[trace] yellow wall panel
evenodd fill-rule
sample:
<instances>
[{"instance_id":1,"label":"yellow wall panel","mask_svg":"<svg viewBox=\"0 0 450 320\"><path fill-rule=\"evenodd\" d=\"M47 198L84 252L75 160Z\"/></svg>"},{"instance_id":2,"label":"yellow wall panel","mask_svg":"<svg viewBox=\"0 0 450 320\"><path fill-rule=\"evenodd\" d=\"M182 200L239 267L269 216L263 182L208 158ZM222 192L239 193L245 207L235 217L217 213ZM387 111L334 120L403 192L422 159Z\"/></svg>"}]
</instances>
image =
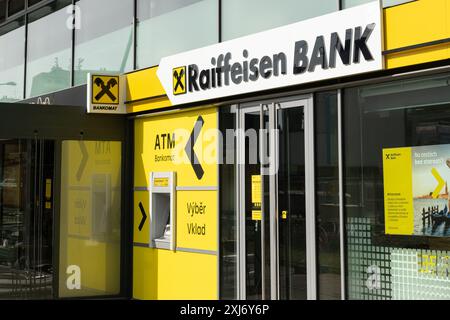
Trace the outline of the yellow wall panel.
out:
<instances>
[{"instance_id":1,"label":"yellow wall panel","mask_svg":"<svg viewBox=\"0 0 450 320\"><path fill-rule=\"evenodd\" d=\"M115 275L120 274L120 264L117 262L120 261L120 242L114 243L98 242L87 239L81 239L73 237L68 237L67 242L66 265L79 265L81 272L82 291L84 295L89 295L120 294L120 284ZM80 296L80 292L76 290L72 291L67 289L65 281L66 277L62 277L60 280L59 294L63 297Z\"/></svg>"},{"instance_id":2,"label":"yellow wall panel","mask_svg":"<svg viewBox=\"0 0 450 320\"><path fill-rule=\"evenodd\" d=\"M194 253L180 252L174 252L167 250L163 250L135 247L133 257L133 298L145 300L180 300L184 299L191 300L214 300L218 299L217 271L217 256Z\"/></svg>"},{"instance_id":3,"label":"yellow wall panel","mask_svg":"<svg viewBox=\"0 0 450 320\"><path fill-rule=\"evenodd\" d=\"M127 97L126 101L130 101L144 99L158 96L166 94L156 74L157 67L152 67L154 68L145 69L134 72L127 74Z\"/></svg>"},{"instance_id":4,"label":"yellow wall panel","mask_svg":"<svg viewBox=\"0 0 450 320\"><path fill-rule=\"evenodd\" d=\"M133 113L159 109L172 106L169 100L165 95L165 92L156 74L157 67L152 67L154 68L145 69L127 74L127 94L126 101L130 102L127 106L127 113ZM137 101L135 100L145 99L142 101ZM131 103L131 101L136 101L136 102Z\"/></svg>"},{"instance_id":5,"label":"yellow wall panel","mask_svg":"<svg viewBox=\"0 0 450 320\"><path fill-rule=\"evenodd\" d=\"M184 248L192 248L211 251L217 251L218 233L217 227L218 213L218 191L177 191L177 234L176 241L177 247Z\"/></svg>"},{"instance_id":6,"label":"yellow wall panel","mask_svg":"<svg viewBox=\"0 0 450 320\"><path fill-rule=\"evenodd\" d=\"M144 143L146 140L144 136L144 127L142 121L135 121L134 134L135 132L134 147L134 186L144 187L149 187L149 181L147 180L148 176L145 171L144 162L141 156L143 152L144 148Z\"/></svg>"},{"instance_id":7,"label":"yellow wall panel","mask_svg":"<svg viewBox=\"0 0 450 320\"><path fill-rule=\"evenodd\" d=\"M170 100L166 96L164 97L155 98L151 99L137 102L127 105L127 113L134 113L148 111L167 108L171 106Z\"/></svg>"},{"instance_id":8,"label":"yellow wall panel","mask_svg":"<svg viewBox=\"0 0 450 320\"><path fill-rule=\"evenodd\" d=\"M450 14L450 1L446 0L420 0L418 1L392 7L384 10L385 30L385 49L390 50L423 43L438 40L445 39L450 37L450 28L449 24ZM391 54L387 55L386 64L387 68L393 68L421 63L446 59L450 57L450 47L447 43L424 48L409 50L404 52Z\"/></svg>"},{"instance_id":9,"label":"yellow wall panel","mask_svg":"<svg viewBox=\"0 0 450 320\"><path fill-rule=\"evenodd\" d=\"M440 46L435 46L417 49L391 54L389 54L386 60L386 68L390 69L395 68L417 64L447 59L450 58L449 51L449 47L445 45L438 45Z\"/></svg>"}]
</instances>

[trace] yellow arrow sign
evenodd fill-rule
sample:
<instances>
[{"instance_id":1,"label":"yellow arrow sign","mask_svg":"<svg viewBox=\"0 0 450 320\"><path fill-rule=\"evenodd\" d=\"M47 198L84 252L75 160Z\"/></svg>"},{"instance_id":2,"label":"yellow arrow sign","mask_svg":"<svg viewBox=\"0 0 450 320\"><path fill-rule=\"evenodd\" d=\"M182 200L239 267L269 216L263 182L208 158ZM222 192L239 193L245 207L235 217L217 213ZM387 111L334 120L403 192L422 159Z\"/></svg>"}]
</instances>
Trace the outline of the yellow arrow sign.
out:
<instances>
[{"instance_id":1,"label":"yellow arrow sign","mask_svg":"<svg viewBox=\"0 0 450 320\"><path fill-rule=\"evenodd\" d=\"M438 181L438 185L432 194L432 198L437 199L440 193L445 184L445 182L439 174L437 170L434 168L433 167L431 171L436 180Z\"/></svg>"}]
</instances>

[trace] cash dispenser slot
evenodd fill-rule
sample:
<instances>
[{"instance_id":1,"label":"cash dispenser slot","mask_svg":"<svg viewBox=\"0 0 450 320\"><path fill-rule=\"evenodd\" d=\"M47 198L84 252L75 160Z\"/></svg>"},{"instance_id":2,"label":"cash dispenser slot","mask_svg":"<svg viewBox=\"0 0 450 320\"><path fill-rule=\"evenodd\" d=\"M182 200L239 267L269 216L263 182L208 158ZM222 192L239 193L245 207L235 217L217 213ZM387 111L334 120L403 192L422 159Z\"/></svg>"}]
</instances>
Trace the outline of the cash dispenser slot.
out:
<instances>
[{"instance_id":1,"label":"cash dispenser slot","mask_svg":"<svg viewBox=\"0 0 450 320\"><path fill-rule=\"evenodd\" d=\"M175 172L151 172L150 197L150 246L154 248L173 250L175 250L175 188Z\"/></svg>"}]
</instances>

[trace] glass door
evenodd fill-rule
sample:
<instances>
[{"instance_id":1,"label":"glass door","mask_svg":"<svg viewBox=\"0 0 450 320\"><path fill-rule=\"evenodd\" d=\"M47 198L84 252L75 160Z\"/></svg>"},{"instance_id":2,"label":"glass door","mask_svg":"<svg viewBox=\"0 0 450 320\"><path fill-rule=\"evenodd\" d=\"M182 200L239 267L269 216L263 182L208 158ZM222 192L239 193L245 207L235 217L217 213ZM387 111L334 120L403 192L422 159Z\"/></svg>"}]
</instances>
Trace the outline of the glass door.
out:
<instances>
[{"instance_id":1,"label":"glass door","mask_svg":"<svg viewBox=\"0 0 450 320\"><path fill-rule=\"evenodd\" d=\"M238 157L239 161L240 237L240 296L244 299L315 299L314 182L313 135L312 98L299 99L262 103L258 105L241 106L239 114Z\"/></svg>"},{"instance_id":2,"label":"glass door","mask_svg":"<svg viewBox=\"0 0 450 320\"><path fill-rule=\"evenodd\" d=\"M0 299L22 299L51 298L53 282L53 257L52 253L53 227L53 179L54 157L54 142L37 139L16 139L14 140L0 140Z\"/></svg>"},{"instance_id":3,"label":"glass door","mask_svg":"<svg viewBox=\"0 0 450 320\"><path fill-rule=\"evenodd\" d=\"M267 143L266 138L263 133L269 119L268 110L265 105L244 108L240 118L240 127L245 130L240 130L239 140L243 142L238 144L240 151L238 155L242 157L239 167L240 171L240 177L241 197L244 201L240 201L241 221L241 266L241 296L251 300L258 300L267 298L270 294L269 287L270 262L268 253L271 245L265 240L268 234L267 213L268 195L268 180L262 174L263 166L261 162L263 140Z\"/></svg>"}]
</instances>

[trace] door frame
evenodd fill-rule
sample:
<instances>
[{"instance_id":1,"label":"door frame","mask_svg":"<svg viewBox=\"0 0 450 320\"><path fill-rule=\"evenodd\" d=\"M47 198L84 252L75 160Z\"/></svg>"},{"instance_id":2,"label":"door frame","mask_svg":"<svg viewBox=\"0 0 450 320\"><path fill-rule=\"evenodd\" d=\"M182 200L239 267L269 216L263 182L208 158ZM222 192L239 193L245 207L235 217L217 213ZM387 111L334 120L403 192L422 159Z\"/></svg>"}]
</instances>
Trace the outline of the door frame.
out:
<instances>
[{"instance_id":1,"label":"door frame","mask_svg":"<svg viewBox=\"0 0 450 320\"><path fill-rule=\"evenodd\" d=\"M245 114L252 112L262 113L265 107L269 112L269 130L277 127L277 110L303 106L304 111L305 181L306 256L307 284L307 300L313 300L317 299L317 280L315 202L315 174L314 167L315 163L314 146L314 123L313 94L279 98L258 101L237 105L236 127L239 131L245 129ZM262 244L261 256L262 266L261 265L263 299L279 300L279 255L278 251L279 245L277 216L278 208L277 186L278 178L276 174L261 177L261 184L263 189L265 179L269 179L270 201L269 219L270 229L270 252L266 253ZM245 245L246 241L245 228L245 165L241 165L245 162L245 134L237 134L236 149L236 157L237 161L236 172L237 176L235 189L237 205L236 219L238 230L237 263L238 273L238 299L246 299L246 250ZM264 263L266 254L270 254L270 297L265 297L265 268ZM275 153L274 161L278 161L279 151L278 152L279 142L271 145L270 154ZM261 229L261 238L265 240L264 214L262 214ZM261 116L261 128L263 125Z\"/></svg>"}]
</instances>

